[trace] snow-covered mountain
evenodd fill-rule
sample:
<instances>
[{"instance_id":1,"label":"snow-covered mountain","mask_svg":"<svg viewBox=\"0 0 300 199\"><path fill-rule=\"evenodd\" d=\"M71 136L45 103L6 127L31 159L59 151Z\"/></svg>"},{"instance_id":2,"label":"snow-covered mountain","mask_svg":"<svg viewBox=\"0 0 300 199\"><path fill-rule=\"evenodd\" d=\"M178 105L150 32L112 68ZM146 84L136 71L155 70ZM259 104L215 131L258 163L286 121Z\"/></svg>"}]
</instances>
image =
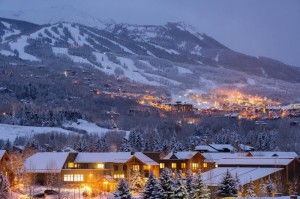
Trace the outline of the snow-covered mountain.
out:
<instances>
[{"instance_id":1,"label":"snow-covered mountain","mask_svg":"<svg viewBox=\"0 0 300 199\"><path fill-rule=\"evenodd\" d=\"M203 91L222 86L230 86L250 89L253 92L260 93L266 90L283 94L294 92L292 86L300 84L300 70L296 68L268 58L256 58L233 51L207 35L184 23L168 23L162 26L148 26L126 24L104 23L95 19L91 20L91 24L82 25L78 23L60 22L53 24L38 25L26 22L0 18L0 56L2 63L24 63L35 66L46 64L57 57L62 64L68 63L79 67L94 68L108 75L121 76L140 83L149 85L170 87L176 90L198 89Z\"/></svg>"}]
</instances>

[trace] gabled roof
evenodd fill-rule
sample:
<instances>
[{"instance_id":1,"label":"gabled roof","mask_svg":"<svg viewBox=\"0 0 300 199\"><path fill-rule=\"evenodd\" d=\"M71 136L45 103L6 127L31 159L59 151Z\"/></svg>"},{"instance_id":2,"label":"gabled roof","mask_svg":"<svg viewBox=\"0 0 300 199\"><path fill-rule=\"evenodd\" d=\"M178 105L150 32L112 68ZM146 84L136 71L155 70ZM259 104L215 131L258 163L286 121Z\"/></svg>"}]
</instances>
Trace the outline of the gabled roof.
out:
<instances>
[{"instance_id":1,"label":"gabled roof","mask_svg":"<svg viewBox=\"0 0 300 199\"><path fill-rule=\"evenodd\" d=\"M254 157L271 157L288 158L294 158L298 157L297 153L293 152L280 152L274 151L276 152L266 151L254 151L249 153Z\"/></svg>"},{"instance_id":2,"label":"gabled roof","mask_svg":"<svg viewBox=\"0 0 300 199\"><path fill-rule=\"evenodd\" d=\"M262 158L250 157L246 157L244 158L231 158L221 159L216 162L219 166L225 165L230 165L243 166L241 165L248 166L246 165L253 166L267 166L265 165L274 166L285 166L291 163L294 159L286 158Z\"/></svg>"},{"instance_id":3,"label":"gabled roof","mask_svg":"<svg viewBox=\"0 0 300 199\"><path fill-rule=\"evenodd\" d=\"M3 158L6 152L6 150L0 150L0 160Z\"/></svg>"},{"instance_id":4,"label":"gabled roof","mask_svg":"<svg viewBox=\"0 0 300 199\"><path fill-rule=\"evenodd\" d=\"M64 152L38 152L26 159L24 164L23 169L24 172L33 173L60 173L66 161L69 154L70 153Z\"/></svg>"},{"instance_id":5,"label":"gabled roof","mask_svg":"<svg viewBox=\"0 0 300 199\"><path fill-rule=\"evenodd\" d=\"M238 145L241 150L246 151L250 151L256 149L253 147L248 145L242 144L240 144Z\"/></svg>"},{"instance_id":6,"label":"gabled roof","mask_svg":"<svg viewBox=\"0 0 300 199\"><path fill-rule=\"evenodd\" d=\"M189 159L193 157L197 154L199 153L200 154L199 152L195 151L187 151L183 152L173 152L169 153L166 157L162 158L166 160L169 159L179 159L184 160Z\"/></svg>"},{"instance_id":7,"label":"gabled roof","mask_svg":"<svg viewBox=\"0 0 300 199\"><path fill-rule=\"evenodd\" d=\"M216 150L210 146L206 145L199 145L197 146L196 146L194 150L199 151L204 151L213 152L217 152L217 150Z\"/></svg>"},{"instance_id":8,"label":"gabled roof","mask_svg":"<svg viewBox=\"0 0 300 199\"><path fill-rule=\"evenodd\" d=\"M210 186L218 186L218 185L221 181L223 176L228 169L234 177L237 174L241 182L241 185L244 185L250 182L250 178L253 181L263 178L281 170L283 169L281 168L262 168L258 167L254 168L249 167L219 167L203 173L203 178L205 183Z\"/></svg>"},{"instance_id":9,"label":"gabled roof","mask_svg":"<svg viewBox=\"0 0 300 199\"><path fill-rule=\"evenodd\" d=\"M205 158L205 162L215 162L221 159L228 158L233 158L246 157L247 153L229 153L222 152L218 153L202 153L202 154Z\"/></svg>"},{"instance_id":10,"label":"gabled roof","mask_svg":"<svg viewBox=\"0 0 300 199\"><path fill-rule=\"evenodd\" d=\"M236 151L236 148L229 144L210 144L208 145L215 149L219 151L222 150L227 149L231 151Z\"/></svg>"},{"instance_id":11,"label":"gabled roof","mask_svg":"<svg viewBox=\"0 0 300 199\"><path fill-rule=\"evenodd\" d=\"M77 163L95 163L100 162L105 163L103 162L121 163L125 163L134 157L138 159L142 162L147 165L157 165L159 164L141 152L136 152L133 154L130 152L111 152L99 153L85 152L81 152L83 153L78 153L78 154L74 162Z\"/></svg>"}]
</instances>

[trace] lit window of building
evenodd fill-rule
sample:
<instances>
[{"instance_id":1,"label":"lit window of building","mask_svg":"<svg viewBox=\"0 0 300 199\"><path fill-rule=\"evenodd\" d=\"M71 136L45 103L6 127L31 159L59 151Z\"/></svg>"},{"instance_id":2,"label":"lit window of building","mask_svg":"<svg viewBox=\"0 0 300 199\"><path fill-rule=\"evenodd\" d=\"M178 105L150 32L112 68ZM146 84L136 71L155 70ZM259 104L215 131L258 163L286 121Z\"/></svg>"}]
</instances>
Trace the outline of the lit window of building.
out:
<instances>
[{"instance_id":1,"label":"lit window of building","mask_svg":"<svg viewBox=\"0 0 300 199\"><path fill-rule=\"evenodd\" d=\"M69 182L69 181L73 181L73 175L71 174L65 174L64 177L64 181Z\"/></svg>"},{"instance_id":2,"label":"lit window of building","mask_svg":"<svg viewBox=\"0 0 300 199\"><path fill-rule=\"evenodd\" d=\"M81 182L79 181L83 181L83 175L81 174L74 174L74 181Z\"/></svg>"},{"instance_id":3,"label":"lit window of building","mask_svg":"<svg viewBox=\"0 0 300 199\"><path fill-rule=\"evenodd\" d=\"M203 167L206 168L207 168L207 163L203 163Z\"/></svg>"},{"instance_id":4,"label":"lit window of building","mask_svg":"<svg viewBox=\"0 0 300 199\"><path fill-rule=\"evenodd\" d=\"M199 168L199 164L197 163L192 163L192 168L193 170L197 170Z\"/></svg>"},{"instance_id":5,"label":"lit window of building","mask_svg":"<svg viewBox=\"0 0 300 199\"><path fill-rule=\"evenodd\" d=\"M68 168L74 168L74 163L72 162L68 162Z\"/></svg>"},{"instance_id":6,"label":"lit window of building","mask_svg":"<svg viewBox=\"0 0 300 199\"><path fill-rule=\"evenodd\" d=\"M184 169L186 168L186 163L181 163L181 168Z\"/></svg>"},{"instance_id":7,"label":"lit window of building","mask_svg":"<svg viewBox=\"0 0 300 199\"><path fill-rule=\"evenodd\" d=\"M116 174L115 173L114 178L124 178L124 174Z\"/></svg>"},{"instance_id":8,"label":"lit window of building","mask_svg":"<svg viewBox=\"0 0 300 199\"><path fill-rule=\"evenodd\" d=\"M176 163L172 163L171 166L172 169L176 169L177 166Z\"/></svg>"},{"instance_id":9,"label":"lit window of building","mask_svg":"<svg viewBox=\"0 0 300 199\"><path fill-rule=\"evenodd\" d=\"M104 169L104 164L103 163L99 163L98 165L97 163L97 168L100 169Z\"/></svg>"},{"instance_id":10,"label":"lit window of building","mask_svg":"<svg viewBox=\"0 0 300 199\"><path fill-rule=\"evenodd\" d=\"M133 168L131 168L135 171L139 171L140 169L140 165L133 165Z\"/></svg>"},{"instance_id":11,"label":"lit window of building","mask_svg":"<svg viewBox=\"0 0 300 199\"><path fill-rule=\"evenodd\" d=\"M144 165L143 168L145 170L150 170L150 165Z\"/></svg>"},{"instance_id":12,"label":"lit window of building","mask_svg":"<svg viewBox=\"0 0 300 199\"><path fill-rule=\"evenodd\" d=\"M164 163L160 163L160 167L161 169L165 168L165 164Z\"/></svg>"}]
</instances>

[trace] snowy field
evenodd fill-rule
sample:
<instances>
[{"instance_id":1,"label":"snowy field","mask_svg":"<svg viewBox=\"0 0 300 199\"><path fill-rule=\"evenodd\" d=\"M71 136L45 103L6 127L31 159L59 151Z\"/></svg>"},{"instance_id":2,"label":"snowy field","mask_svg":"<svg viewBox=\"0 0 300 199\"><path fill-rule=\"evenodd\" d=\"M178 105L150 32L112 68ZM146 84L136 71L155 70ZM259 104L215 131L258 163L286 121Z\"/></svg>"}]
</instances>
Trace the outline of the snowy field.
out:
<instances>
[{"instance_id":1,"label":"snowy field","mask_svg":"<svg viewBox=\"0 0 300 199\"><path fill-rule=\"evenodd\" d=\"M30 136L36 134L40 134L53 132L60 133L76 133L77 135L77 132L71 130L67 130L62 128L56 127L42 127L26 126L14 125L4 124L0 123L0 139L5 140L10 139L8 140L12 141L18 136ZM112 129L108 129L100 127L93 123L83 120L78 120L78 122L69 122L62 125L66 128L71 127L80 130L85 130L87 133L92 134L104 135L107 131L112 131ZM128 136L129 132L126 132L126 136Z\"/></svg>"}]
</instances>

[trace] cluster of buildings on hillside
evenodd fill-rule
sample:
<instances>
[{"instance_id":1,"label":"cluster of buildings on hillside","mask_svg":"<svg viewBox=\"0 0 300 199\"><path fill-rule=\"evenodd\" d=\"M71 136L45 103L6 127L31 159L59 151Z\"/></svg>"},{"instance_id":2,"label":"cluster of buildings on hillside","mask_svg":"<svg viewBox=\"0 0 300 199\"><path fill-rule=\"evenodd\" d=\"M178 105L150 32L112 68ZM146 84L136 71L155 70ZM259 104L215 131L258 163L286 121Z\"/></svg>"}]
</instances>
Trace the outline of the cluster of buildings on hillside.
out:
<instances>
[{"instance_id":1,"label":"cluster of buildings on hillside","mask_svg":"<svg viewBox=\"0 0 300 199\"><path fill-rule=\"evenodd\" d=\"M294 152L275 152L255 151L249 146L244 145L239 147L245 150L242 152L235 152L236 148L230 145L225 145L213 144L196 146L194 151L190 151L172 152L164 156L158 153L152 152L105 152L101 153L91 152L78 152L74 151L64 152L38 152L27 158L24 163L22 171L26 173L35 175L35 182L42 185L46 183L48 177L54 174L58 176L58 178L62 185L87 186L105 192L115 191L114 190L119 180L124 178L129 179L133 171L138 171L146 182L150 172L153 171L157 179L163 168L169 168L174 172L177 170L181 170L184 177L189 169L195 175L200 169L203 174L205 183L212 188L216 188L224 173L228 170L234 175L238 176L243 186L245 186L252 180L258 189L261 179L265 180L270 177L275 180L279 180L285 184L292 182L298 182L298 192L300 192L300 160L298 155ZM5 171L10 169L5 167L10 156L4 150L0 151L1 165L1 169Z\"/></svg>"}]
</instances>

